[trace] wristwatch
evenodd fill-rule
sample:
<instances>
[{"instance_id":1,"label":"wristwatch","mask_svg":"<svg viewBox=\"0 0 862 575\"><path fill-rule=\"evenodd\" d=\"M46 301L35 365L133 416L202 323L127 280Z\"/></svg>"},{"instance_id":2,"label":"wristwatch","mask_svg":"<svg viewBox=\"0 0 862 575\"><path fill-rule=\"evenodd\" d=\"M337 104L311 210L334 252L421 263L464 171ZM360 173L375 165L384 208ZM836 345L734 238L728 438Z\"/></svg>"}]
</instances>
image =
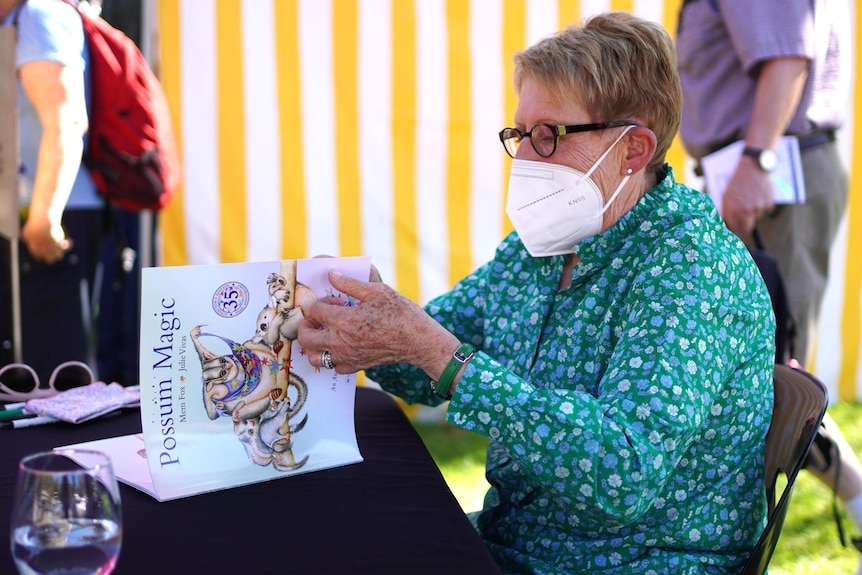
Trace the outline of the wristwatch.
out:
<instances>
[{"instance_id":1,"label":"wristwatch","mask_svg":"<svg viewBox=\"0 0 862 575\"><path fill-rule=\"evenodd\" d=\"M777 166L777 156L774 150L768 148L764 149L746 146L742 153L747 156L754 158L757 162L760 169L766 172L773 172Z\"/></svg>"}]
</instances>

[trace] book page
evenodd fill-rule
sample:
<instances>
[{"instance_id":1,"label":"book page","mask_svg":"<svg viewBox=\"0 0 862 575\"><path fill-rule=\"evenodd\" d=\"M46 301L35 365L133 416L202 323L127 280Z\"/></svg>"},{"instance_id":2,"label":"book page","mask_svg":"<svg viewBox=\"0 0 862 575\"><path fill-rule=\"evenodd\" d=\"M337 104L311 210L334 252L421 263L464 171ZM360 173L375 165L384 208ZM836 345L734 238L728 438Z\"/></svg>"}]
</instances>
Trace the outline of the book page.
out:
<instances>
[{"instance_id":1,"label":"book page","mask_svg":"<svg viewBox=\"0 0 862 575\"><path fill-rule=\"evenodd\" d=\"M140 490L157 499L158 495L153 484L146 458L146 453L143 434L128 435L64 446L56 449L86 449L100 451L109 456L118 481Z\"/></svg>"}]
</instances>

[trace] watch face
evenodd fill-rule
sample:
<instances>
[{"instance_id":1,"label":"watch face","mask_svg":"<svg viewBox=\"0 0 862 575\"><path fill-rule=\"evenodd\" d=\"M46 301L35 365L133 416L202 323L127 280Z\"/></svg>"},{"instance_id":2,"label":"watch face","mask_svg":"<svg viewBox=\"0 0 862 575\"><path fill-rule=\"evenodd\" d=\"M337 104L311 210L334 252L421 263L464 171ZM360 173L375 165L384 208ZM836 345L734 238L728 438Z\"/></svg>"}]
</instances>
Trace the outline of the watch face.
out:
<instances>
[{"instance_id":1,"label":"watch face","mask_svg":"<svg viewBox=\"0 0 862 575\"><path fill-rule=\"evenodd\" d=\"M777 166L777 155L773 150L769 149L761 150L758 160L760 167L765 171L770 172L774 171Z\"/></svg>"}]
</instances>

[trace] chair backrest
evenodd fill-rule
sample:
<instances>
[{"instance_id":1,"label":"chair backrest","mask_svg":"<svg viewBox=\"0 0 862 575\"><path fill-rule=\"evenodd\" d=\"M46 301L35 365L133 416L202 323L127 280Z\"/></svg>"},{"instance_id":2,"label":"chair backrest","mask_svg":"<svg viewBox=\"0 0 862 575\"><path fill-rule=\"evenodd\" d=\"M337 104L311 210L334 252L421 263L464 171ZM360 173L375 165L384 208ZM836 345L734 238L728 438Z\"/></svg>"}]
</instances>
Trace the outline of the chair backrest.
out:
<instances>
[{"instance_id":1,"label":"chair backrest","mask_svg":"<svg viewBox=\"0 0 862 575\"><path fill-rule=\"evenodd\" d=\"M821 424L828 405L828 393L823 383L806 371L776 363L774 377L774 407L772 421L766 437L765 460L765 479L768 508L768 522L743 570L741 575L763 575L772 556L784 523L796 478ZM784 473L787 480L786 485L776 505L776 484L779 473Z\"/></svg>"}]
</instances>

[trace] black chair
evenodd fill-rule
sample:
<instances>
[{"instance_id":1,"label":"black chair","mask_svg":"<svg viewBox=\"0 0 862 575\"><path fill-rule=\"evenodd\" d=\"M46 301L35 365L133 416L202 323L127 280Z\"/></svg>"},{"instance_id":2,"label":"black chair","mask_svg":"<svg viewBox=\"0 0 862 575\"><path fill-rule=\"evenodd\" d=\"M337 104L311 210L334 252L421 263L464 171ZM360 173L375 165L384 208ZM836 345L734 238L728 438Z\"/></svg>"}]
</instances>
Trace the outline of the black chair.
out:
<instances>
[{"instance_id":1,"label":"black chair","mask_svg":"<svg viewBox=\"0 0 862 575\"><path fill-rule=\"evenodd\" d=\"M781 364L776 364L774 376L774 408L772 421L766 437L765 462L765 476L768 510L768 522L743 570L741 575L761 575L765 572L777 544L786 516L796 479L821 424L828 405L828 392L823 383L808 372ZM784 473L787 483L776 505L776 484L779 473Z\"/></svg>"}]
</instances>

